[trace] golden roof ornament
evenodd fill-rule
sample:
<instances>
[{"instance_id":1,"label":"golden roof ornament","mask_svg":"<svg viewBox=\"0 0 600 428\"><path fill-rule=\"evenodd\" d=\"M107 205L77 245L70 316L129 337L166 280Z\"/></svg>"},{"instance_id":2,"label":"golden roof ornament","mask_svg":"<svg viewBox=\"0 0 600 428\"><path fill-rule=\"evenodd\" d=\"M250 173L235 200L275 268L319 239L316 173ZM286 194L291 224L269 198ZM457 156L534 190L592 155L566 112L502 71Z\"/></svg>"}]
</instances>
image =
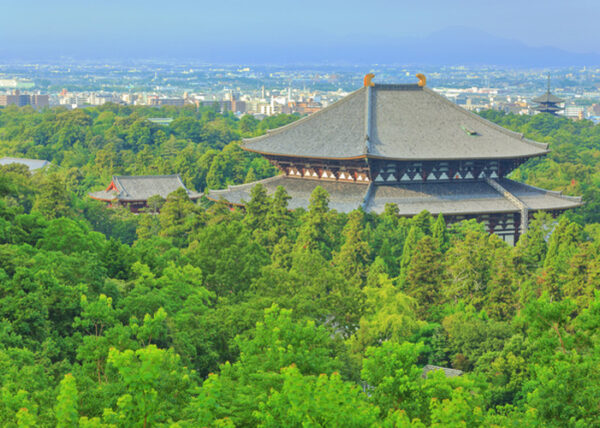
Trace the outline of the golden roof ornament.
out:
<instances>
[{"instance_id":1,"label":"golden roof ornament","mask_svg":"<svg viewBox=\"0 0 600 428\"><path fill-rule=\"evenodd\" d=\"M422 87L426 86L426 77L424 74L420 73L416 74L416 76L419 79L418 86Z\"/></svg>"},{"instance_id":2,"label":"golden roof ornament","mask_svg":"<svg viewBox=\"0 0 600 428\"><path fill-rule=\"evenodd\" d=\"M372 79L376 76L372 73L369 73L364 76L364 87L371 87L376 85L372 82Z\"/></svg>"}]
</instances>

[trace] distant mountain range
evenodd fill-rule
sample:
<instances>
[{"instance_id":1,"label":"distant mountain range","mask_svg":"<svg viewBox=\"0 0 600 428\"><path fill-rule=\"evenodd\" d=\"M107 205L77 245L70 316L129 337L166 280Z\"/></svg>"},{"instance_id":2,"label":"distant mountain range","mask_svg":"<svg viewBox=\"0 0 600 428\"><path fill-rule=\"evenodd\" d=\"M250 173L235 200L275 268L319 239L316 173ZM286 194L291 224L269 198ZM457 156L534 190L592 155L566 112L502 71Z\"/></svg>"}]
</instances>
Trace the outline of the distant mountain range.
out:
<instances>
[{"instance_id":1,"label":"distant mountain range","mask_svg":"<svg viewBox=\"0 0 600 428\"><path fill-rule=\"evenodd\" d=\"M553 47L531 47L520 41L496 37L482 31L461 27L454 27L433 33L424 38L402 41L396 44L391 43L387 49L377 51L377 55L385 56L391 49L405 58L399 58L402 62L430 64L435 65L448 64L483 65L481 64L533 67L544 66L570 66L600 64L600 54L594 53L586 54L570 52Z\"/></svg>"},{"instance_id":2,"label":"distant mountain range","mask_svg":"<svg viewBox=\"0 0 600 428\"><path fill-rule=\"evenodd\" d=\"M27 39L5 44L0 38L0 59L24 58L41 60L63 56L84 59L138 59L155 58L196 60L215 63L280 64L344 64L349 65L384 64L449 65L490 65L533 68L555 66L591 66L600 65L600 53L575 53L552 47L532 47L523 42L494 36L484 31L463 27L450 27L423 37L386 38L356 34L330 40L314 34L291 31L286 35L275 35L266 40L253 38L251 34L242 38L232 34L207 38L180 38L173 40L173 36L165 36L155 40L142 37L132 37L118 42L103 40L53 40L31 42Z\"/></svg>"},{"instance_id":3,"label":"distant mountain range","mask_svg":"<svg viewBox=\"0 0 600 428\"><path fill-rule=\"evenodd\" d=\"M372 64L378 63L385 64L463 65L488 65L528 67L600 65L600 53L575 53L552 47L531 47L520 41L497 37L483 31L462 27L452 27L420 38L415 37L397 40L389 39L365 38L351 37L343 41L323 41L319 44L290 46L277 46L267 50L248 46L238 53L251 61L275 63L280 62L316 62Z\"/></svg>"}]
</instances>

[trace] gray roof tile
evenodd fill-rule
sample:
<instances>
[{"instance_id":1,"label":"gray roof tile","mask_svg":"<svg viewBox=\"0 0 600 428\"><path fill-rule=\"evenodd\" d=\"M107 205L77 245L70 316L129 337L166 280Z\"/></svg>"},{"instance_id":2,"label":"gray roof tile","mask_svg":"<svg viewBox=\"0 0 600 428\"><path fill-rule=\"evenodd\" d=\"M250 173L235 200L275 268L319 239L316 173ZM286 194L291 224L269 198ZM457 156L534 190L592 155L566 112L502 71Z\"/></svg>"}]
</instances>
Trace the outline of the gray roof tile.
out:
<instances>
[{"instance_id":1,"label":"gray roof tile","mask_svg":"<svg viewBox=\"0 0 600 428\"><path fill-rule=\"evenodd\" d=\"M330 207L341 212L349 212L360 207L366 196L368 201L363 208L368 212L383 213L386 203L393 203L398 205L400 215L407 216L415 215L426 209L433 214L455 215L512 212L516 213L520 210L484 181L468 181L411 183L407 184L371 184L371 190L367 192L369 186L363 184L336 182L277 176L265 180L231 187L225 190L212 190L206 195L213 200L224 199L230 203L242 205L250 199L250 191L258 183L262 183L271 195L280 184L286 189L292 198L289 204L290 209L301 207L307 209L311 192L320 184L330 195ZM506 179L500 179L501 185L527 204L531 210L568 209L581 205L581 198L565 196L557 192L551 192Z\"/></svg>"},{"instance_id":2,"label":"gray roof tile","mask_svg":"<svg viewBox=\"0 0 600 428\"><path fill-rule=\"evenodd\" d=\"M34 159L20 158L8 157L0 158L0 165L19 164L23 164L27 166L30 171L36 170L44 167L50 164L50 162L46 160Z\"/></svg>"},{"instance_id":3,"label":"gray roof tile","mask_svg":"<svg viewBox=\"0 0 600 428\"><path fill-rule=\"evenodd\" d=\"M568 209L582 205L582 198L573 196L563 195L561 192L551 191L528 185L504 178L497 181L507 190L523 202L529 209L536 210Z\"/></svg>"},{"instance_id":4,"label":"gray roof tile","mask_svg":"<svg viewBox=\"0 0 600 428\"><path fill-rule=\"evenodd\" d=\"M379 213L383 212L387 203L392 203L398 206L400 215L407 216L416 215L425 209L433 214L453 215L502 212L518 212L517 208L485 182L481 181L463 181L465 182L395 184L391 185L377 185L374 190L373 195L368 205L368 210Z\"/></svg>"},{"instance_id":5,"label":"gray roof tile","mask_svg":"<svg viewBox=\"0 0 600 428\"><path fill-rule=\"evenodd\" d=\"M547 153L547 144L539 143L525 139L522 135L505 129L461 108L445 98L426 88L422 88L417 85L375 85L372 89L370 116L371 129L369 157L403 160L419 160L513 158L536 156ZM265 154L322 158L349 158L365 156L367 88L361 88L342 100L312 115L256 138L244 140L243 148Z\"/></svg>"},{"instance_id":6,"label":"gray roof tile","mask_svg":"<svg viewBox=\"0 0 600 428\"><path fill-rule=\"evenodd\" d=\"M446 377L454 377L461 376L465 373L464 372L460 370L428 364L423 368L423 372L422 377L425 378L427 377L428 373L433 371L442 370L444 373Z\"/></svg>"},{"instance_id":7,"label":"gray roof tile","mask_svg":"<svg viewBox=\"0 0 600 428\"><path fill-rule=\"evenodd\" d=\"M532 99L533 102L538 103L561 103L565 101L557 97L549 92L547 92L542 95Z\"/></svg>"},{"instance_id":8,"label":"gray roof tile","mask_svg":"<svg viewBox=\"0 0 600 428\"><path fill-rule=\"evenodd\" d=\"M201 197L201 194L191 191L186 188L179 175L173 175L143 176L113 176L112 183L116 185L117 190L93 192L89 194L91 198L102 200L110 200L117 199L121 201L144 201L155 195L159 195L165 199L169 194L182 187L186 190L190 199L196 199Z\"/></svg>"},{"instance_id":9,"label":"gray roof tile","mask_svg":"<svg viewBox=\"0 0 600 428\"><path fill-rule=\"evenodd\" d=\"M426 88L420 90L404 91L386 87L376 88L373 97L373 107L371 149L370 155L378 157L409 160L505 158L529 157L547 153L547 145L526 140L519 134L505 129L484 119L477 115L461 108L445 98Z\"/></svg>"},{"instance_id":10,"label":"gray roof tile","mask_svg":"<svg viewBox=\"0 0 600 428\"><path fill-rule=\"evenodd\" d=\"M223 199L232 204L242 205L246 202L250 200L250 191L258 182L264 185L268 194L273 194L278 186L283 186L291 197L289 204L289 209L302 208L308 208L310 195L317 186L323 187L330 194L330 208L342 212L349 212L359 207L363 201L368 189L368 185L362 184L338 182L287 177L281 175L256 182L235 186L231 186L225 190L212 190L207 193L208 198L216 201Z\"/></svg>"},{"instance_id":11,"label":"gray roof tile","mask_svg":"<svg viewBox=\"0 0 600 428\"><path fill-rule=\"evenodd\" d=\"M249 150L267 154L324 158L350 158L364 155L365 145L365 88L356 91L343 99L324 109L290 124L274 130L269 131L263 136L244 140L243 147Z\"/></svg>"}]
</instances>

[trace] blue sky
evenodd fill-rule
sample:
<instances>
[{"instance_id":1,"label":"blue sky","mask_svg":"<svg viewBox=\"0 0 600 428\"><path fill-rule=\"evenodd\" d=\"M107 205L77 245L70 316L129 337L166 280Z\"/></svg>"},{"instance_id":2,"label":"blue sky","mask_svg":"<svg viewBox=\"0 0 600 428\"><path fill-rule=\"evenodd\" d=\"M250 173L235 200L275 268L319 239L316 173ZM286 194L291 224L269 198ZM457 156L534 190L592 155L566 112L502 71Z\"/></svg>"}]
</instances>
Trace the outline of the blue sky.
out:
<instances>
[{"instance_id":1,"label":"blue sky","mask_svg":"<svg viewBox=\"0 0 600 428\"><path fill-rule=\"evenodd\" d=\"M240 46L258 51L284 47L309 49L327 43L331 45L398 40L423 37L450 27L462 27L484 31L496 37L515 40L530 46L551 46L573 52L600 52L600 36L597 21L600 14L600 0L579 0L571 2L564 0L515 0L392 1L370 0L363 1L265 0L216 0L211 2L186 0L2 0L0 6L3 16L0 28L0 55L6 58L22 53L31 55L122 56L161 56L170 53L197 57L217 55Z\"/></svg>"}]
</instances>

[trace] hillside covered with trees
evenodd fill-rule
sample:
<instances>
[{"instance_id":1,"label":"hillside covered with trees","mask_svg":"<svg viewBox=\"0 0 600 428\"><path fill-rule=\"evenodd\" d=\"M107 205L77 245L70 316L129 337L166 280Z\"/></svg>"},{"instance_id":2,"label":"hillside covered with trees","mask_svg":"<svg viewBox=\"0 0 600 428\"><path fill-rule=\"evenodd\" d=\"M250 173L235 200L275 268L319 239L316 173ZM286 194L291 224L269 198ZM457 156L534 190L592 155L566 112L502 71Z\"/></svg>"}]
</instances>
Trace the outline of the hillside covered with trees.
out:
<instances>
[{"instance_id":1,"label":"hillside covered with trees","mask_svg":"<svg viewBox=\"0 0 600 428\"><path fill-rule=\"evenodd\" d=\"M206 187L219 188L225 185L268 177L277 171L263 158L242 152L237 143L241 137L250 137L264 133L267 129L276 128L297 119L296 115L280 115L259 121L250 115L239 120L232 114L221 114L208 107L198 109L189 107L184 108L168 107L161 108L121 106L108 104L104 106L70 111L61 108L47 109L40 113L30 108L9 107L0 111L0 153L4 156L11 156L45 159L58 166L74 192L82 195L91 188L107 185L112 175L180 174L187 185L201 192ZM153 117L168 117L174 119L169 126L162 126L146 120Z\"/></svg>"},{"instance_id":2,"label":"hillside covered with trees","mask_svg":"<svg viewBox=\"0 0 600 428\"><path fill-rule=\"evenodd\" d=\"M272 175L275 171L265 161L240 150L237 141L296 119L286 116L265 119L237 118L209 110L124 108L109 106L76 111L12 109L0 110L0 154L49 159L53 166L32 176L24 166L0 166L0 426L123 427L280 426L417 427L533 426L574 427L600 426L600 221L596 204L600 166L600 128L586 122L572 122L543 115L525 118L488 112L485 116L539 141L548 141L554 152L546 159L532 160L515 172L514 178L585 197L587 205L556 220L540 213L516 246L511 248L474 221L449 225L425 212L411 219L401 218L392 204L379 216L357 210L345 215L329 209L326 191L316 188L308 210L287 210L288 196L282 188L269 197L261 186L255 187L246 210L231 210L222 203L194 205L181 190L169 195L158 213L133 214L121 209L110 209L86 197L88 190L105 187L113 174L180 173L187 185L199 191ZM446 377L441 370L422 375L426 364L462 370L463 376ZM159 127L145 120L149 115L175 117L170 127Z\"/></svg>"}]
</instances>

